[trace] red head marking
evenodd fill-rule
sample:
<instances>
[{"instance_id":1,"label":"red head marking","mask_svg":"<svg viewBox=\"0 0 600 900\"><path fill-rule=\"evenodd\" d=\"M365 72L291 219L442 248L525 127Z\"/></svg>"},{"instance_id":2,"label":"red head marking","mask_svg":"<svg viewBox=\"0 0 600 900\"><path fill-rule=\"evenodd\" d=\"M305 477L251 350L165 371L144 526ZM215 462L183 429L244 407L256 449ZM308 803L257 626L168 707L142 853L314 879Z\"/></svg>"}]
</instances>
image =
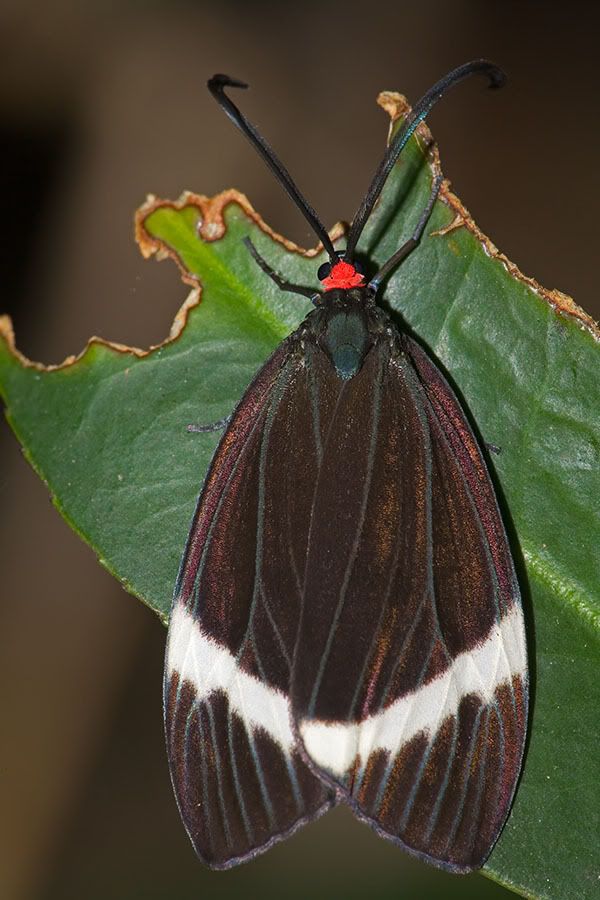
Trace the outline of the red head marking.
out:
<instances>
[{"instance_id":1,"label":"red head marking","mask_svg":"<svg viewBox=\"0 0 600 900\"><path fill-rule=\"evenodd\" d=\"M353 265L341 260L332 267L329 275L321 281L325 291L335 289L346 289L364 286L364 276L356 270Z\"/></svg>"}]
</instances>

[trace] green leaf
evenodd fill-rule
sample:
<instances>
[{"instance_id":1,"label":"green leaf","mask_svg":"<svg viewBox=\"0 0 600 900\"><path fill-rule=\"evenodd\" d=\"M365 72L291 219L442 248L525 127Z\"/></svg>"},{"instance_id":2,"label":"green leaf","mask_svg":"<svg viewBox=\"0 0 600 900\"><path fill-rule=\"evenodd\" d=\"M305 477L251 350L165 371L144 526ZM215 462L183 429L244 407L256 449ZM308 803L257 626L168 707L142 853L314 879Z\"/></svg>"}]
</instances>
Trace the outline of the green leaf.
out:
<instances>
[{"instance_id":1,"label":"green leaf","mask_svg":"<svg viewBox=\"0 0 600 900\"><path fill-rule=\"evenodd\" d=\"M524 772L511 816L486 868L488 875L528 895L557 898L597 896L600 783L596 727L598 700L600 554L598 548L599 447L598 330L567 296L547 291L520 274L477 229L457 199L445 187L421 245L394 275L385 292L385 302L428 348L449 377L473 419L482 440L502 448L490 460L513 545L525 599L533 667L533 718ZM271 265L288 279L311 286L320 260L273 235L241 195L231 191L212 201L187 194L177 203L149 201L138 216L138 237L143 253L173 256L193 290L170 339L146 353L93 340L77 359L49 369L26 361L15 349L8 320L2 320L0 343L0 387L9 420L33 466L48 485L58 509L126 588L167 619L172 588L198 492L219 434L189 434L185 425L217 421L232 412L257 368L308 311L308 301L278 291L250 257L241 239L248 234ZM359 248L374 262L384 262L413 229L426 200L438 157L424 153L430 134L422 125L393 173ZM383 94L381 102L395 117L406 111L400 97Z\"/></svg>"}]
</instances>

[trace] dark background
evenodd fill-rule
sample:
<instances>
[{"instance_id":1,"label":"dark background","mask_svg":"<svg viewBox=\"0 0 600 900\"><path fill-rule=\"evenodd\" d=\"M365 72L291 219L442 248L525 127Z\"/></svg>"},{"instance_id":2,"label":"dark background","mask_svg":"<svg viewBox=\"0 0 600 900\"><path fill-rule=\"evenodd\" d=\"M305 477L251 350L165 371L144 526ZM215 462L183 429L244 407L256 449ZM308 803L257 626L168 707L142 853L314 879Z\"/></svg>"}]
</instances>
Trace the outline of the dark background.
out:
<instances>
[{"instance_id":1,"label":"dark background","mask_svg":"<svg viewBox=\"0 0 600 900\"><path fill-rule=\"evenodd\" d=\"M132 214L148 191L173 199L185 188L209 194L233 185L244 191L271 226L306 245L314 241L303 220L203 88L208 75L221 70L252 82L243 107L272 142L327 225L352 216L384 147L388 119L373 103L379 89L398 89L414 101L445 71L473 57L486 56L507 68L509 87L491 96L476 79L451 93L430 117L445 172L482 229L527 275L570 294L592 315L598 316L596 202L598 197L597 16L593 4L447 2L305 3L292 8L268 3L117 2L6 0L0 9L0 284L0 312L12 313L20 349L34 359L53 364L80 350L90 334L142 347L162 339L187 292L173 266L143 262L132 240ZM250 865L229 873L209 873L197 863L181 827L171 794L162 737L161 686L164 628L144 606L125 594L60 518L5 426L0 429L0 675L1 731L0 897L4 900L72 898L171 898L255 896L503 897L505 892L480 876L460 880L415 864L339 809Z\"/></svg>"}]
</instances>

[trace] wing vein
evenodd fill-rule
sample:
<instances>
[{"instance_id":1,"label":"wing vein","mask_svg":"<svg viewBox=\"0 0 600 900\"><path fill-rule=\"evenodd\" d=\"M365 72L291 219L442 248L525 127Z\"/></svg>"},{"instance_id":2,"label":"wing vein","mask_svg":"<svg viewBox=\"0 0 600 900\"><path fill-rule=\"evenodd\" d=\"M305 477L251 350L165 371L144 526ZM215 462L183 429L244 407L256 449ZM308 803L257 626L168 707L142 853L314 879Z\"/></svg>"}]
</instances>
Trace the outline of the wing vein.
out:
<instances>
[{"instance_id":1,"label":"wing vein","mask_svg":"<svg viewBox=\"0 0 600 900\"><path fill-rule=\"evenodd\" d=\"M223 790L221 757L216 736L214 717L212 706L211 698L207 697L205 703L208 713L211 736L211 741L215 763L215 770L217 778L217 794L223 829L226 841L230 847L232 843L231 836Z\"/></svg>"},{"instance_id":2,"label":"wing vein","mask_svg":"<svg viewBox=\"0 0 600 900\"><path fill-rule=\"evenodd\" d=\"M470 778L469 774L473 757L479 734L481 717L484 708L480 706L474 723L468 752L466 756L463 771L463 784L452 827L448 833L444 849L447 850L453 843L461 821L463 816Z\"/></svg>"},{"instance_id":3,"label":"wing vein","mask_svg":"<svg viewBox=\"0 0 600 900\"><path fill-rule=\"evenodd\" d=\"M267 599L262 581L260 587L261 600L281 653L286 661L289 670L291 670L291 660L280 631L274 618L270 603Z\"/></svg>"},{"instance_id":4,"label":"wing vein","mask_svg":"<svg viewBox=\"0 0 600 900\"><path fill-rule=\"evenodd\" d=\"M229 703L227 704L227 738L228 742L229 756L234 783L245 833L248 843L252 842L254 837L247 811L245 801L243 795L238 769L233 736L233 717Z\"/></svg>"},{"instance_id":5,"label":"wing vein","mask_svg":"<svg viewBox=\"0 0 600 900\"><path fill-rule=\"evenodd\" d=\"M325 647L319 665L308 708L308 717L313 716L317 697L331 650L345 601L351 573L356 557L365 519L370 489L373 473L373 463L379 430L379 417L381 401L382 373L382 363L380 359L376 388L373 393L372 414L372 425L369 445L367 474L363 484L362 500L359 519L340 590L338 601L330 627Z\"/></svg>"},{"instance_id":6,"label":"wing vein","mask_svg":"<svg viewBox=\"0 0 600 900\"><path fill-rule=\"evenodd\" d=\"M440 704L440 710L435 725L430 732L430 737L427 748L423 754L416 777L414 781L405 804L400 824L401 829L405 827L413 807L414 802L435 743L436 736L439 732L446 701L450 693L451 687L454 687L454 679L447 679L446 690L443 703Z\"/></svg>"},{"instance_id":7,"label":"wing vein","mask_svg":"<svg viewBox=\"0 0 600 900\"><path fill-rule=\"evenodd\" d=\"M438 792L431 812L429 816L429 823L425 835L426 842L430 840L436 825L442 805L450 780L450 774L456 753L458 734L458 715L453 716L453 730L451 746L449 751L443 780Z\"/></svg>"}]
</instances>

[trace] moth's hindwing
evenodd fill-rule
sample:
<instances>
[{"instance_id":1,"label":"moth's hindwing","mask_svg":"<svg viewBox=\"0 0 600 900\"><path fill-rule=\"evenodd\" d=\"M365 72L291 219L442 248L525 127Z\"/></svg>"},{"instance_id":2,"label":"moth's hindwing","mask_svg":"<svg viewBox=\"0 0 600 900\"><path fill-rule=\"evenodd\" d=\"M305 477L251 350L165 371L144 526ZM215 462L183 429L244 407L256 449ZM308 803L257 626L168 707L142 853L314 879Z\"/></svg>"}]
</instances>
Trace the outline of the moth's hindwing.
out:
<instances>
[{"instance_id":1,"label":"moth's hindwing","mask_svg":"<svg viewBox=\"0 0 600 900\"><path fill-rule=\"evenodd\" d=\"M343 383L326 427L313 423L314 433L322 433L302 596L302 613L293 669L291 692L295 725L313 769L337 788L359 816L414 854L452 871L468 871L484 863L507 817L521 766L527 714L526 650L520 597L508 545L487 469L465 416L444 378L423 351L410 339L398 335L392 344L381 337L368 354L358 375Z\"/></svg>"},{"instance_id":2,"label":"moth's hindwing","mask_svg":"<svg viewBox=\"0 0 600 900\"><path fill-rule=\"evenodd\" d=\"M312 774L301 757L291 725L289 698L292 659L297 635L312 492L317 464L311 435L306 435L296 411L307 407L307 374L300 357L290 352L286 341L263 367L244 396L215 454L197 507L181 567L170 619L165 672L165 728L172 781L182 818L199 858L216 869L231 866L265 849L332 805L333 792ZM295 447L303 464L290 466L290 446Z\"/></svg>"}]
</instances>

